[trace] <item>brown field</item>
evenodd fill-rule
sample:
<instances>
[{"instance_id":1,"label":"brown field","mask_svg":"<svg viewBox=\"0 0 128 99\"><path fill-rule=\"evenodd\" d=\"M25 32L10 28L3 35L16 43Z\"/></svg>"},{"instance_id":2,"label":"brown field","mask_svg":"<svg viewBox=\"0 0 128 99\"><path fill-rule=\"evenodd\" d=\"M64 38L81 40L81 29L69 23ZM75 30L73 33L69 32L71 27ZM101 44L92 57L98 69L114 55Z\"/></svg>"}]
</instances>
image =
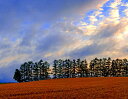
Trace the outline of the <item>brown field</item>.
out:
<instances>
[{"instance_id":1,"label":"brown field","mask_svg":"<svg viewBox=\"0 0 128 99\"><path fill-rule=\"evenodd\" d=\"M20 98L26 99L30 98L35 99L41 99L39 98L46 99L103 99L101 98L108 99L128 99L128 77L97 77L93 78L77 78L59 79L37 81L24 83L0 84L0 99L13 98L13 99L15 98L22 99Z\"/></svg>"}]
</instances>

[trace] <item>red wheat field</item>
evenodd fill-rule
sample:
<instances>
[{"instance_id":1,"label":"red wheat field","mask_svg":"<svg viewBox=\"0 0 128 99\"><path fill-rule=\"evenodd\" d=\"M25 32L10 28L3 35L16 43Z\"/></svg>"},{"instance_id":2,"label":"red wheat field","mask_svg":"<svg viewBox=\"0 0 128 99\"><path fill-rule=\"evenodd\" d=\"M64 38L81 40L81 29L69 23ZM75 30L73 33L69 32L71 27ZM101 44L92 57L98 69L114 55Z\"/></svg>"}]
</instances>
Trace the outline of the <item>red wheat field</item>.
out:
<instances>
[{"instance_id":1,"label":"red wheat field","mask_svg":"<svg viewBox=\"0 0 128 99\"><path fill-rule=\"evenodd\" d=\"M108 99L128 99L128 77L95 77L93 78L77 78L59 79L54 79L38 81L22 83L3 84L0 85L0 99L13 98L13 99L17 98L29 99L29 98L36 99L41 99L39 98L46 99L103 99L101 98Z\"/></svg>"}]
</instances>

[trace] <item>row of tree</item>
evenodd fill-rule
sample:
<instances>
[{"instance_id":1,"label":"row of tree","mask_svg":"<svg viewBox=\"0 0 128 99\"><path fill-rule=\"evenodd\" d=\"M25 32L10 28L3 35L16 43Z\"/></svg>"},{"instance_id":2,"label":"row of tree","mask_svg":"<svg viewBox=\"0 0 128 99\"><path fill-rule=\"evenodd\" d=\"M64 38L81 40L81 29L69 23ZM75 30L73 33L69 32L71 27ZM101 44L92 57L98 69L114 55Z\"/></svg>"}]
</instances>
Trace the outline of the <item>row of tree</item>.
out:
<instances>
[{"instance_id":1,"label":"row of tree","mask_svg":"<svg viewBox=\"0 0 128 99\"><path fill-rule=\"evenodd\" d=\"M91 60L89 65L86 60L87 59L83 60L77 59L78 60L73 59L73 60L68 59L64 60L60 59L58 60L54 60L53 65L51 68L50 65L47 61L40 60L39 62L35 62L35 63L31 61L25 63L21 65L20 69L16 69L15 73L13 78L19 82L23 82L32 81L48 79L53 78L70 78L87 77L113 77L124 76L128 76L128 60L126 59L121 59L111 60L111 58L106 58L100 59L96 58L92 60Z\"/></svg>"},{"instance_id":2,"label":"row of tree","mask_svg":"<svg viewBox=\"0 0 128 99\"><path fill-rule=\"evenodd\" d=\"M74 60L76 59L72 60L68 60L70 59L63 60L59 59L60 60L54 60L53 69L52 73L53 71L53 78L68 78L83 77L87 77L88 75L88 71L87 64L88 66L86 59L82 61L80 59Z\"/></svg>"},{"instance_id":3,"label":"row of tree","mask_svg":"<svg viewBox=\"0 0 128 99\"><path fill-rule=\"evenodd\" d=\"M49 70L49 68L50 64L46 61L40 60L39 62L35 62L35 63L31 61L27 62L26 62L20 66L20 69L16 69L15 73L13 78L19 82L23 82L32 81L40 80L49 79L50 78L49 73L50 68Z\"/></svg>"},{"instance_id":4,"label":"row of tree","mask_svg":"<svg viewBox=\"0 0 128 99\"><path fill-rule=\"evenodd\" d=\"M121 59L111 60L111 58L105 59L107 58L100 59L96 58L92 60L91 60L90 64L89 69L90 76L101 77L117 77L124 76L128 76L128 60L126 59Z\"/></svg>"}]
</instances>

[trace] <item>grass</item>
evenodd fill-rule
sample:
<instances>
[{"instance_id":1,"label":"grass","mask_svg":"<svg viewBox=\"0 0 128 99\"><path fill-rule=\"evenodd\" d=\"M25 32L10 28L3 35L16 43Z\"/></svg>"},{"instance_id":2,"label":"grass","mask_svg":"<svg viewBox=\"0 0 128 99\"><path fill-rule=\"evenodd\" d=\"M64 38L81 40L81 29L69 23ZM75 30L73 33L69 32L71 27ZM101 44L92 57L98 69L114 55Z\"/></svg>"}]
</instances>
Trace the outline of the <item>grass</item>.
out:
<instances>
[{"instance_id":1,"label":"grass","mask_svg":"<svg viewBox=\"0 0 128 99\"><path fill-rule=\"evenodd\" d=\"M53 99L92 99L128 99L128 77L95 77L91 78L76 78L58 79L54 79L38 81L22 83L3 84L0 85L0 98L34 98Z\"/></svg>"}]
</instances>

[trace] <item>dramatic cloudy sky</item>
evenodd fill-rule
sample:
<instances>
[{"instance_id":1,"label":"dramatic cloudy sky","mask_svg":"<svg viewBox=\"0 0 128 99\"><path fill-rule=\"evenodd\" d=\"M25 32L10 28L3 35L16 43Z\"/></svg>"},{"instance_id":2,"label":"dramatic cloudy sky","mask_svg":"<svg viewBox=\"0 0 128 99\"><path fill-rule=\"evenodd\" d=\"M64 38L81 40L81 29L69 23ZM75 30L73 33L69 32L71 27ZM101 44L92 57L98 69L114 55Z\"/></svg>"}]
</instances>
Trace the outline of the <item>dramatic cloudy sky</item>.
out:
<instances>
[{"instance_id":1,"label":"dramatic cloudy sky","mask_svg":"<svg viewBox=\"0 0 128 99\"><path fill-rule=\"evenodd\" d=\"M0 82L10 82L14 80L12 79L15 69L20 67L20 65L26 61L32 60L33 61L37 61L41 59L46 60L50 62L55 59L64 58L62 59L69 58L85 58L89 60L96 57L102 57L123 58L128 58L128 0L0 0Z\"/></svg>"}]
</instances>

